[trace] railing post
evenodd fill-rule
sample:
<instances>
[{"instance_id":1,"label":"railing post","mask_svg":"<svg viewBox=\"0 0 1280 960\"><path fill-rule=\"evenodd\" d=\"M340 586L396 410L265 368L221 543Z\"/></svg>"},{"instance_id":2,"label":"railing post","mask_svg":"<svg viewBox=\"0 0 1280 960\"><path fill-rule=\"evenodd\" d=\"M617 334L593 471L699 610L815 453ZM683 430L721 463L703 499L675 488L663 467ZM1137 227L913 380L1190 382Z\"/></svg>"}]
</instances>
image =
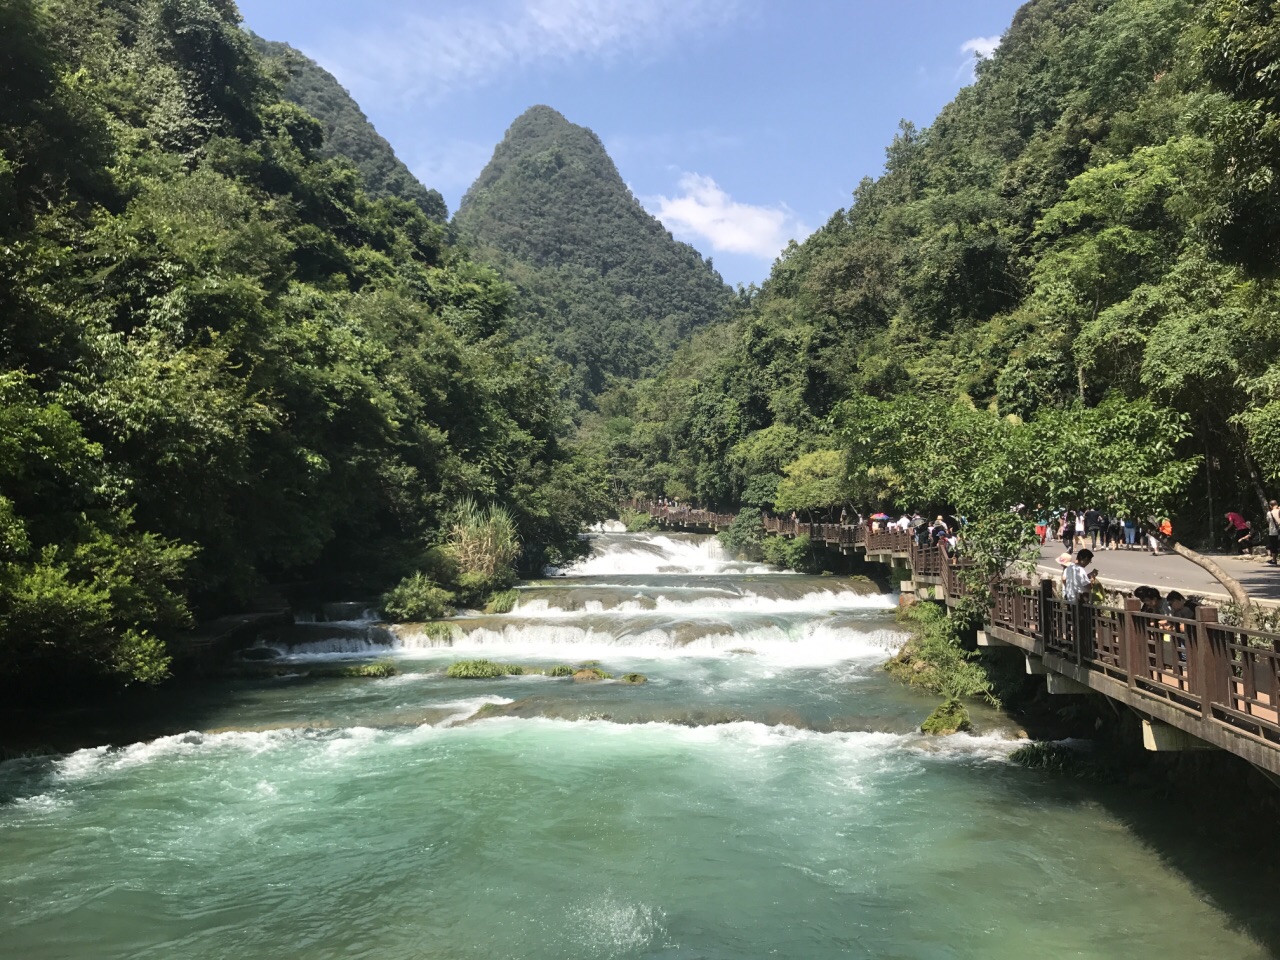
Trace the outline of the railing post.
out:
<instances>
[{"instance_id":1,"label":"railing post","mask_svg":"<svg viewBox=\"0 0 1280 960\"><path fill-rule=\"evenodd\" d=\"M1052 615L1053 591L1053 582L1050 578L1041 579L1039 588L1040 598L1040 614L1038 628L1038 637L1041 643L1042 653L1048 651L1051 628L1051 624L1054 619Z\"/></svg>"},{"instance_id":2,"label":"railing post","mask_svg":"<svg viewBox=\"0 0 1280 960\"><path fill-rule=\"evenodd\" d=\"M1200 675L1202 716L1205 721L1212 720L1215 696L1219 697L1222 705L1229 706L1230 694L1228 678L1230 674L1229 653L1226 642L1214 639L1209 625L1218 623L1218 610L1214 607L1199 606L1195 611L1198 654L1197 659L1197 671Z\"/></svg>"},{"instance_id":3,"label":"railing post","mask_svg":"<svg viewBox=\"0 0 1280 960\"><path fill-rule=\"evenodd\" d=\"M1132 614L1141 608L1141 601L1128 596L1123 602L1122 624L1121 633L1123 653L1122 661L1126 676L1126 683L1130 690L1135 689L1135 650L1137 646L1138 632L1136 628L1136 619Z\"/></svg>"}]
</instances>

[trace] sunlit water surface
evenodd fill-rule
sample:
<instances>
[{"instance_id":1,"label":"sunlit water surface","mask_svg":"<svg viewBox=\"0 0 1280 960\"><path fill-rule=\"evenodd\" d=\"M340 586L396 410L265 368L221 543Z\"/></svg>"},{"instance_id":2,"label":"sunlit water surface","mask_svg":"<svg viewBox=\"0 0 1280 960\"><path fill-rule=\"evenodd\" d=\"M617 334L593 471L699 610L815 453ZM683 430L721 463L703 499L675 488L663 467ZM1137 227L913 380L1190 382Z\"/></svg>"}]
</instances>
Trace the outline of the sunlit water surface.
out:
<instances>
[{"instance_id":1,"label":"sunlit water surface","mask_svg":"<svg viewBox=\"0 0 1280 960\"><path fill-rule=\"evenodd\" d=\"M448 639L350 622L302 624L277 640L297 676L225 684L197 732L0 766L0 956L30 958L759 958L1087 958L1251 960L1269 956L1085 788L1048 779L1007 762L1013 743L997 717L984 716L980 735L930 739L915 731L935 701L890 683L878 669L896 638L892 598L850 581L779 574L727 560L709 537L600 534L592 557L566 576L529 585L507 616L459 616ZM612 674L643 673L644 685L527 676L481 681L449 680L442 672L455 660L474 656L542 666L596 660ZM304 675L311 662L394 656L404 673L384 680L319 680Z\"/></svg>"}]
</instances>

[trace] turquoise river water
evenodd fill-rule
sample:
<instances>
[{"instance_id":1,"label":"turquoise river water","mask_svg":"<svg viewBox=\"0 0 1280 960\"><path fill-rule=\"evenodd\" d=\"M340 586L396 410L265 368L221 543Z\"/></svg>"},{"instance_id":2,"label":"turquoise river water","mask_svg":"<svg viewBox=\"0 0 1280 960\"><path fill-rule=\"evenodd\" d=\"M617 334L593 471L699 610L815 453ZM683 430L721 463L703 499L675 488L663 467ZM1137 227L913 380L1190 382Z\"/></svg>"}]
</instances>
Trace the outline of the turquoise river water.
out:
<instances>
[{"instance_id":1,"label":"turquoise river water","mask_svg":"<svg viewBox=\"0 0 1280 960\"><path fill-rule=\"evenodd\" d=\"M275 641L296 676L225 682L203 708L200 729L144 742L0 764L0 956L18 958L458 958L898 958L904 960L1083 958L1254 960L1272 955L1248 934L1249 920L1216 905L1209 889L1240 874L1240 861L1203 862L1202 878L1178 869L1178 837L1116 796L1019 768L1006 760L1015 744L996 715L983 717L980 733L930 740L916 729L936 701L893 684L878 670L897 638L892 597L848 581L787 575L726 560L710 537L602 533L590 558L560 577L527 585L510 615L458 617L450 641L358 620L300 623ZM597 660L611 674L645 673L645 685L528 676L469 682L443 676L451 661L479 656L534 666ZM402 675L381 680L308 678L308 663L395 657Z\"/></svg>"}]
</instances>

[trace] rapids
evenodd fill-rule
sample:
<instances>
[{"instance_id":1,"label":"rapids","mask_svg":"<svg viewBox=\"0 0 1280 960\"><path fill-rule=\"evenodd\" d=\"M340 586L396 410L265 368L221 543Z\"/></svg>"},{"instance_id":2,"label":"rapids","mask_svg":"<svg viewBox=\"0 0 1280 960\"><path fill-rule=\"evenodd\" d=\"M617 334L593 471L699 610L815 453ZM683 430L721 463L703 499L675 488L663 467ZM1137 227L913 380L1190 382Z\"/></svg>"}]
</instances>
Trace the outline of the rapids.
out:
<instances>
[{"instance_id":1,"label":"rapids","mask_svg":"<svg viewBox=\"0 0 1280 960\"><path fill-rule=\"evenodd\" d=\"M1170 862L1187 849L1176 835L1162 857L1150 840L1169 834L1158 813L1134 809L1121 794L1054 780L1006 761L1015 746L997 714L979 714L979 734L931 739L917 729L936 701L888 681L878 666L901 636L891 616L896 599L865 582L784 574L727 559L711 537L597 532L591 558L522 588L515 609L504 615L459 614L442 632L370 623L356 606L338 605L267 639L289 675L221 683L176 707L168 735L0 763L0 956L30 958L640 958L1095 958L1260 960L1270 955L1245 929L1270 931L1266 897L1228 916ZM644 673L644 685L527 675L473 681L447 678L449 663L480 656L535 668L597 660L609 674ZM310 663L394 658L402 673L382 680L308 677ZM1233 858L1223 851L1207 875L1228 885Z\"/></svg>"}]
</instances>

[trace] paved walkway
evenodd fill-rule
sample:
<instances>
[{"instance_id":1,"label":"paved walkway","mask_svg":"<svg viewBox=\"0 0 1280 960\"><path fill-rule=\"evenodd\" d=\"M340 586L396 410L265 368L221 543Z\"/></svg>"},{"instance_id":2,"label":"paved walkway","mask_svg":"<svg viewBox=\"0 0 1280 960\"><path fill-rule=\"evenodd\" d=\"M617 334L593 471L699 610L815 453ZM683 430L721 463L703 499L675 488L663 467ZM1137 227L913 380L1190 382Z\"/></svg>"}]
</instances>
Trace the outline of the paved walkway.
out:
<instances>
[{"instance_id":1,"label":"paved walkway","mask_svg":"<svg viewBox=\"0 0 1280 960\"><path fill-rule=\"evenodd\" d=\"M1175 588L1184 593L1226 600L1227 595L1222 585L1200 567L1175 554L1152 555L1141 549L1125 550L1099 550L1095 551L1094 564L1104 582L1129 589L1136 586L1149 585L1164 593ZM1230 575L1239 580L1254 600L1267 605L1280 605L1280 568L1267 565L1264 559L1250 560L1214 553L1209 555ZM1060 542L1052 542L1042 547L1040 569L1042 573L1060 574L1061 569L1055 559L1064 551Z\"/></svg>"}]
</instances>

